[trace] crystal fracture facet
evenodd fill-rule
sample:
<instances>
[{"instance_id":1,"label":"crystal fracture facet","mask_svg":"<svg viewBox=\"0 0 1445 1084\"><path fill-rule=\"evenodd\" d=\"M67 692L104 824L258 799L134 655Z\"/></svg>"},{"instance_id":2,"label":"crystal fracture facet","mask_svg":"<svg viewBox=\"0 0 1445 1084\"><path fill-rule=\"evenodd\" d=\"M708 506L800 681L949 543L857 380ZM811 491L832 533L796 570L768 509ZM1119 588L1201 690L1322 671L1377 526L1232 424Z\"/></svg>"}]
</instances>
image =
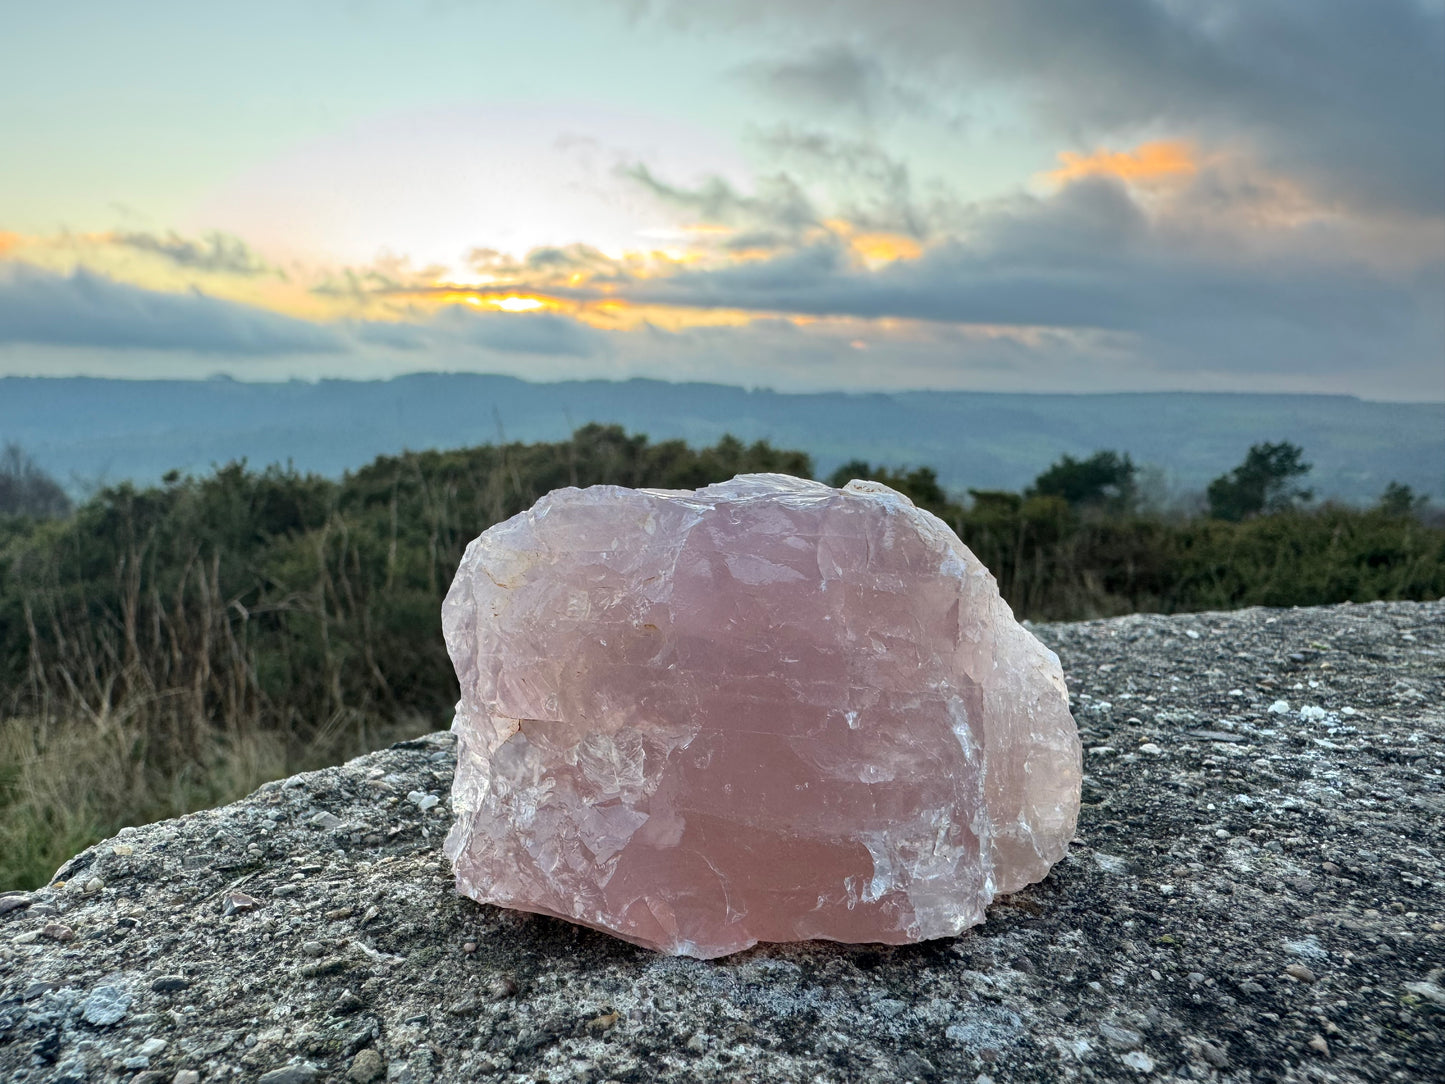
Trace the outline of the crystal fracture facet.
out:
<instances>
[{"instance_id":1,"label":"crystal fracture facet","mask_svg":"<svg viewBox=\"0 0 1445 1084\"><path fill-rule=\"evenodd\" d=\"M445 845L462 892L480 901L567 918L665 952L715 958L766 941L913 942L957 933L981 921L992 898L1041 879L1072 839L1080 799L1081 753L1058 658L1015 621L988 571L941 521L877 482L854 482L842 490L782 475L746 475L692 492L597 487L559 490L471 543L443 606L444 635L461 684L454 826Z\"/></svg>"}]
</instances>

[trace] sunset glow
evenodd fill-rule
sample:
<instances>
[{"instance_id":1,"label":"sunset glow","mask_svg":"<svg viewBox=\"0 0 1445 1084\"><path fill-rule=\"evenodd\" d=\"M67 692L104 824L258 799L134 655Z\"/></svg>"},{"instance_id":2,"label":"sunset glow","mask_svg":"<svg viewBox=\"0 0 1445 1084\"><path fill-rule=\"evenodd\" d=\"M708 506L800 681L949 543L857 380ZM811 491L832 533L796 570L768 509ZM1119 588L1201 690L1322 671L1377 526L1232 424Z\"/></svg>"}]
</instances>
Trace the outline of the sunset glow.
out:
<instances>
[{"instance_id":1,"label":"sunset glow","mask_svg":"<svg viewBox=\"0 0 1445 1084\"><path fill-rule=\"evenodd\" d=\"M1058 184L1066 184L1086 177L1097 176L1113 177L1127 182L1143 184L1193 175L1199 168L1193 148L1189 144L1178 141L1156 141L1142 144L1132 150L1118 151L1102 149L1086 154L1064 151L1059 153L1060 167L1046 174L1047 178Z\"/></svg>"},{"instance_id":2,"label":"sunset glow","mask_svg":"<svg viewBox=\"0 0 1445 1084\"><path fill-rule=\"evenodd\" d=\"M62 13L38 6L16 27L0 77L0 108L13 118L0 211L0 372L319 376L457 369L549 376L751 379L772 387L981 387L1037 390L1288 389L1415 397L1444 397L1445 127L1445 9L1408 0L1371 4L1371 34L1335 0L1318 9L1243 5L1226 20L1189 5L1140 0L1102 24L1083 9L929 3L806 5L587 5L551 0L523 9L471 4L349 4L346 15L266 0L228 14L201 5L177 21L147 6L79 3L100 31L79 41Z\"/></svg>"}]
</instances>

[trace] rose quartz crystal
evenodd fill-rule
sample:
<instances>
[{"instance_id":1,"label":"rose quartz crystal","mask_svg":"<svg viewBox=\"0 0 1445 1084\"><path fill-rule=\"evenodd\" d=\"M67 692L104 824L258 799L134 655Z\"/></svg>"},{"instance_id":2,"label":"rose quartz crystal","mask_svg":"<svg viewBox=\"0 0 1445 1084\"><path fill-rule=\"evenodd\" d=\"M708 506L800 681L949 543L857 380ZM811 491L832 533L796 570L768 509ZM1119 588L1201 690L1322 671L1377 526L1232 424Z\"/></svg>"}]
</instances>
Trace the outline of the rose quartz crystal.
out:
<instances>
[{"instance_id":1,"label":"rose quartz crystal","mask_svg":"<svg viewBox=\"0 0 1445 1084\"><path fill-rule=\"evenodd\" d=\"M664 952L710 958L768 942L808 939L900 943L952 935L982 921L991 899L1042 878L1072 838L1080 799L1081 751L1057 657L1014 620L990 573L942 522L885 485L855 481L842 490L782 475L759 474L689 492L601 487L559 490L470 543L443 607L444 635L463 690L454 726L460 737L453 800L457 820L445 843L461 892L483 902L566 918Z\"/></svg>"}]
</instances>

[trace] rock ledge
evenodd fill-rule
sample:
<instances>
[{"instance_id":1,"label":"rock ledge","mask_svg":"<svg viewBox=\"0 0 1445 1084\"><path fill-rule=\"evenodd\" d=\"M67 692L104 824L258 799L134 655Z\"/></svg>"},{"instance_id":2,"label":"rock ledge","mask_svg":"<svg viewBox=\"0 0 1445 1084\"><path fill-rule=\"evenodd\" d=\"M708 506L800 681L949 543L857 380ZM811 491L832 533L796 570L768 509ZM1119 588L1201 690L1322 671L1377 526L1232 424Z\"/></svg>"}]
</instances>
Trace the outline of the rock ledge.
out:
<instances>
[{"instance_id":1,"label":"rock ledge","mask_svg":"<svg viewBox=\"0 0 1445 1084\"><path fill-rule=\"evenodd\" d=\"M761 947L715 962L658 956L588 929L477 905L456 895L439 844L449 824L453 739L441 733L268 786L225 808L125 831L73 858L44 890L0 895L0 1079L17 1082L386 1081L620 1081L1052 1081L1057 1080L1416 1081L1445 1078L1445 602L1130 618L1034 628L1062 659L1086 749L1084 807L1071 853L1042 883L996 903L986 924L958 938L893 949L820 943Z\"/></svg>"}]
</instances>

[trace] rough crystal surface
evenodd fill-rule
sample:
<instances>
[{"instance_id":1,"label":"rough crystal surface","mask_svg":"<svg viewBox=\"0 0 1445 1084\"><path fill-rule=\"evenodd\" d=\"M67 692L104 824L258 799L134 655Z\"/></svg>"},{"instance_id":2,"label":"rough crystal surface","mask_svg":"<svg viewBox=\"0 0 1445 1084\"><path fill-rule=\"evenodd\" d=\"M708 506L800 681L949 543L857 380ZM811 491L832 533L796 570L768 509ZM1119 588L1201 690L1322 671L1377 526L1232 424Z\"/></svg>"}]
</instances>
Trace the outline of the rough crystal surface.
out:
<instances>
[{"instance_id":1,"label":"rough crystal surface","mask_svg":"<svg viewBox=\"0 0 1445 1084\"><path fill-rule=\"evenodd\" d=\"M443 607L444 634L461 683L454 825L446 843L460 891L480 901L567 918L665 952L711 958L768 942L810 939L902 943L955 934L981 921L990 900L1043 877L1072 838L1080 797L1081 753L1057 657L1015 621L989 572L941 521L882 484L854 481L842 490L782 475L746 475L692 492L599 487L559 490L470 543Z\"/></svg>"}]
</instances>

